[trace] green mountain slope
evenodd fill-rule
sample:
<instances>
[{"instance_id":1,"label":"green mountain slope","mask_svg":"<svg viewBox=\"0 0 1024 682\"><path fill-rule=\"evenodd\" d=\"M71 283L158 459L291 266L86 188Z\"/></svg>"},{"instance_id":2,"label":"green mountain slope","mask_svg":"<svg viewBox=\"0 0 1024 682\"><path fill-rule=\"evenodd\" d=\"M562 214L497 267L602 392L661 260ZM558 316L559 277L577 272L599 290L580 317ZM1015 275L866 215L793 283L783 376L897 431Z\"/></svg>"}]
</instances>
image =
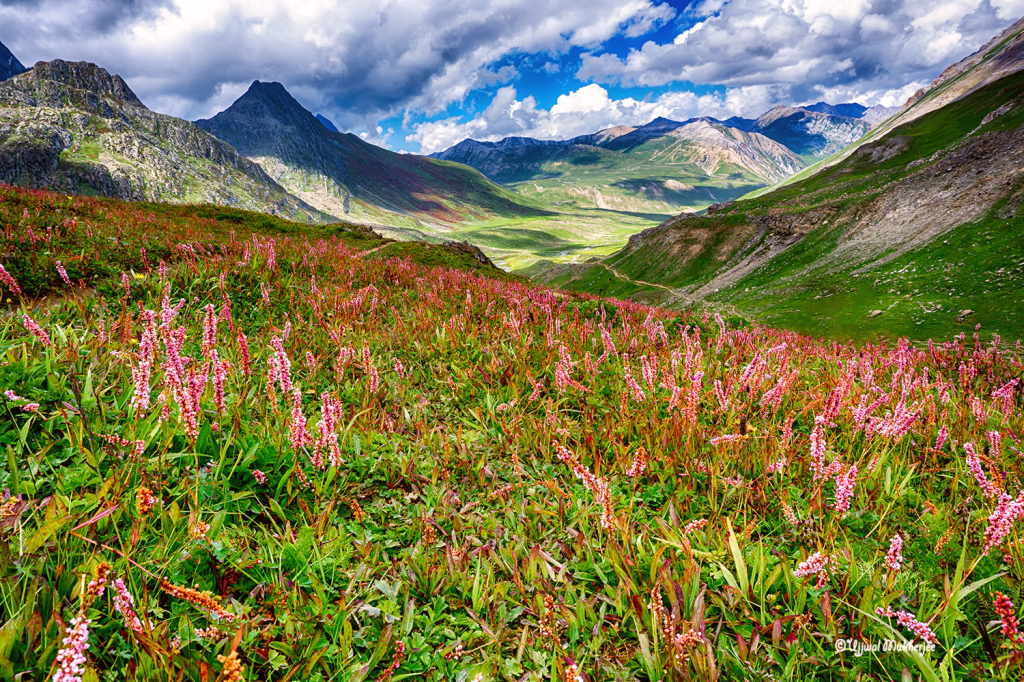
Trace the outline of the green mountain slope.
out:
<instances>
[{"instance_id":1,"label":"green mountain slope","mask_svg":"<svg viewBox=\"0 0 1024 682\"><path fill-rule=\"evenodd\" d=\"M210 119L197 121L197 125L234 146L240 153L261 165L276 181L318 209L347 219L401 227L422 228L432 233L446 233L452 225L496 219L546 215L545 211L483 177L479 172L465 166L423 157L399 154L368 144L355 135L333 132L296 101L281 84L254 82L248 91L227 109Z\"/></svg>"},{"instance_id":2,"label":"green mountain slope","mask_svg":"<svg viewBox=\"0 0 1024 682\"><path fill-rule=\"evenodd\" d=\"M122 79L94 64L57 61L36 63L35 68L0 83L0 181L35 188L45 188L70 193L113 197L130 200L220 204L264 212L306 222L324 222L328 217L280 187L256 164L237 154L234 149L187 121L149 111Z\"/></svg>"},{"instance_id":3,"label":"green mountain slope","mask_svg":"<svg viewBox=\"0 0 1024 682\"><path fill-rule=\"evenodd\" d=\"M1020 282L1024 272L1024 95L1024 61L1004 58L1020 49L1021 34L1002 40L971 67L936 85L946 93L953 82L985 83L993 63L1002 64L1003 77L976 88L964 88L967 94L894 127L808 177L801 178L764 195L710 208L707 217L682 215L632 237L626 247L599 263L573 268L562 267L540 273L539 278L595 293L632 294L681 302L704 300L730 305L759 320L817 334L862 338L903 335L923 339L982 324L986 331L1014 338L1024 338L1024 296ZM927 92L917 102L928 102L943 94Z\"/></svg>"},{"instance_id":4,"label":"green mountain slope","mask_svg":"<svg viewBox=\"0 0 1024 682\"><path fill-rule=\"evenodd\" d=\"M490 178L515 190L518 194L557 208L592 208L646 214L670 215L681 210L699 210L712 203L734 199L756 188L786 178L807 164L784 146L756 133L748 133L707 118L681 122L658 119L638 128L621 127L560 142L535 140L528 138L508 138L498 143L484 143L468 140L433 156L474 166Z\"/></svg>"},{"instance_id":5,"label":"green mountain slope","mask_svg":"<svg viewBox=\"0 0 1024 682\"><path fill-rule=\"evenodd\" d=\"M962 97L979 88L1018 71L1024 58L1024 17L1014 23L973 54L944 70L929 87L916 92L899 112L884 120L865 135L841 151L814 164L780 183L754 191L748 196L760 196L774 191L779 187L806 179L820 170L841 162L857 151L860 146L873 143L888 135L891 131Z\"/></svg>"}]
</instances>

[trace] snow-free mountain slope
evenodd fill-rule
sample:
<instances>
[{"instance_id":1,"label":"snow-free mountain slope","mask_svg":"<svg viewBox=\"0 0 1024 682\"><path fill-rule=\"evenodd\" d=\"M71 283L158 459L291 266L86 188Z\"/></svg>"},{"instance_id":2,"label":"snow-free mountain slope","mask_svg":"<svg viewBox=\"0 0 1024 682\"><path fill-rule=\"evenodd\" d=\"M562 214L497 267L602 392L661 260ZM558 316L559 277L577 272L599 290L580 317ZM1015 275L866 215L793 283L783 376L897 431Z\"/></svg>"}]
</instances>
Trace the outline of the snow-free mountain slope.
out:
<instances>
[{"instance_id":1,"label":"snow-free mountain slope","mask_svg":"<svg viewBox=\"0 0 1024 682\"><path fill-rule=\"evenodd\" d=\"M369 144L352 134L333 132L294 99L280 83L256 82L227 109L210 119L196 121L197 125L234 146L240 153L260 164L277 182L319 209L352 220L444 230L445 226L497 216L523 216L544 214L512 193L486 179L473 169L424 157L397 154Z\"/></svg>"},{"instance_id":2,"label":"snow-free mountain slope","mask_svg":"<svg viewBox=\"0 0 1024 682\"><path fill-rule=\"evenodd\" d=\"M233 148L187 121L149 111L120 77L90 63L57 61L37 63L33 69L0 83L0 181L35 188L46 188L69 193L94 194L131 200L220 204L270 213L301 221L323 222L330 219L282 189L256 164L239 155Z\"/></svg>"},{"instance_id":3,"label":"snow-free mountain slope","mask_svg":"<svg viewBox=\"0 0 1024 682\"><path fill-rule=\"evenodd\" d=\"M670 213L680 210L698 210L714 202L732 199L752 189L785 178L802 168L806 162L784 147L758 134L751 134L708 118L680 122L661 118L636 128L622 126L562 141L512 137L496 142L465 141L432 156L473 166L492 179L512 187L523 196L555 206L575 206L645 213Z\"/></svg>"},{"instance_id":4,"label":"snow-free mountain slope","mask_svg":"<svg viewBox=\"0 0 1024 682\"><path fill-rule=\"evenodd\" d=\"M3 43L0 43L0 82L14 76L23 73L27 70L24 66Z\"/></svg>"},{"instance_id":5,"label":"snow-free mountain slope","mask_svg":"<svg viewBox=\"0 0 1024 682\"><path fill-rule=\"evenodd\" d=\"M760 320L809 332L867 337L881 333L927 339L961 324L965 330L978 323L1007 336L1024 337L1024 301L1020 293L1024 276L1024 60L1016 60L1017 70L892 129L823 169L766 194L710 208L707 216L681 215L632 237L625 248L593 266L554 268L540 275L547 281L595 293L666 295L662 287L669 287L677 300L709 299L727 303ZM971 72L1001 58L991 53L956 76L976 83L989 77ZM1013 38L997 49L1016 50ZM955 85L952 79L936 87Z\"/></svg>"}]
</instances>

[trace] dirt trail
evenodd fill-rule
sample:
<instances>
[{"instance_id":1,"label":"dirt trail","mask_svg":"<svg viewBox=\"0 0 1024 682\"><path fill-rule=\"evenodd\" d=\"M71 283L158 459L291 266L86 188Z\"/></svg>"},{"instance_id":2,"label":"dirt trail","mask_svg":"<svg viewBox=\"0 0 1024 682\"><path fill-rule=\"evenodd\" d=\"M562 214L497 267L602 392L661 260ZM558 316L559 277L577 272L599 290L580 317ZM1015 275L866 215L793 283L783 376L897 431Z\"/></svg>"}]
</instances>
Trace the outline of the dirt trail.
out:
<instances>
[{"instance_id":1,"label":"dirt trail","mask_svg":"<svg viewBox=\"0 0 1024 682\"><path fill-rule=\"evenodd\" d=\"M362 258L372 253L377 252L395 242L389 242L384 244L383 244L364 251L358 254L357 253L357 257Z\"/></svg>"},{"instance_id":2,"label":"dirt trail","mask_svg":"<svg viewBox=\"0 0 1024 682\"><path fill-rule=\"evenodd\" d=\"M699 300L679 289L640 280L635 280L626 276L608 264L599 261L595 264L604 267L616 277L624 281L640 286L660 289L670 293L672 297L658 305L667 307L679 303L691 303ZM718 302L714 303L710 302L705 299L700 299L707 306L731 316L744 317L742 313L733 305Z\"/></svg>"},{"instance_id":3,"label":"dirt trail","mask_svg":"<svg viewBox=\"0 0 1024 682\"><path fill-rule=\"evenodd\" d=\"M619 279L626 281L639 286L643 286L661 289L674 294L678 294L683 297L689 299L679 290L667 286L639 280L635 280L628 277L615 269L611 266L599 261L596 264L606 269Z\"/></svg>"}]
</instances>

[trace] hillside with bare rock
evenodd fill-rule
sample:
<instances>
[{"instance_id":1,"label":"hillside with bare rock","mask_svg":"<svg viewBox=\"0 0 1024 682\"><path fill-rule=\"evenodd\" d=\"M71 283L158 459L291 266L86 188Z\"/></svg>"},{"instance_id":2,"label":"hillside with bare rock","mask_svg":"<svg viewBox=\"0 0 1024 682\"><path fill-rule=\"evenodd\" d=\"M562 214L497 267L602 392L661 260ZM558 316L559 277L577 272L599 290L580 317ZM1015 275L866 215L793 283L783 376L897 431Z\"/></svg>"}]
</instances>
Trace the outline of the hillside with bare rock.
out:
<instances>
[{"instance_id":1,"label":"hillside with bare rock","mask_svg":"<svg viewBox=\"0 0 1024 682\"><path fill-rule=\"evenodd\" d=\"M305 222L327 222L330 218L284 190L258 165L243 157L230 146L187 121L151 111L134 94L123 79L92 63L56 61L37 63L33 69L0 83L0 182L76 194L97 195L136 201L161 201L175 203L208 203L260 211Z\"/></svg>"},{"instance_id":2,"label":"hillside with bare rock","mask_svg":"<svg viewBox=\"0 0 1024 682\"><path fill-rule=\"evenodd\" d=\"M1024 217L1024 60L1017 58L1024 22L1016 23L1016 33L1005 34L969 66L948 71L936 87L946 93L955 86L965 93L941 106L932 106L931 91L908 106L930 108L899 125L884 124L888 132L858 145L814 173L760 195L710 207L705 217L683 214L631 237L626 247L596 264L539 271L539 279L584 291L644 297L685 305L704 300L727 304L759 320L816 333L870 338L877 335L927 338L959 325L966 329L980 323L1006 335L1024 336L1024 298L1020 294L1024 271ZM990 82L991 73L1004 74Z\"/></svg>"}]
</instances>

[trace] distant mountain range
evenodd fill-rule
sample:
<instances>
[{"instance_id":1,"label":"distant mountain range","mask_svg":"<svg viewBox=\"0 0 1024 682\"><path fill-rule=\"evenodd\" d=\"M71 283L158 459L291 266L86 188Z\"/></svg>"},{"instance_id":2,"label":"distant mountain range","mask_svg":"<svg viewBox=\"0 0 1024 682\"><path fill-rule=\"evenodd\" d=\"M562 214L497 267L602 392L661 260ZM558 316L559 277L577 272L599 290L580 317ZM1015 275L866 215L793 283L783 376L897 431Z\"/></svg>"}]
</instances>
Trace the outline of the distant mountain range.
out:
<instances>
[{"instance_id":1,"label":"distant mountain range","mask_svg":"<svg viewBox=\"0 0 1024 682\"><path fill-rule=\"evenodd\" d=\"M0 82L14 76L23 73L27 70L22 64L3 43L0 43Z\"/></svg>"},{"instance_id":2,"label":"distant mountain range","mask_svg":"<svg viewBox=\"0 0 1024 682\"><path fill-rule=\"evenodd\" d=\"M334 132L332 122L305 109L281 84L256 81L229 108L210 119L196 121L196 125L232 145L240 154L260 164L277 182L297 196L326 213L347 219L399 227L426 228L432 232L444 232L450 224L501 217L522 217L546 213L514 193L490 181L471 168L420 156L394 153L367 143L354 134Z\"/></svg>"},{"instance_id":3,"label":"distant mountain range","mask_svg":"<svg viewBox=\"0 0 1024 682\"><path fill-rule=\"evenodd\" d=\"M823 102L803 107L776 107L754 120L735 117L725 120L703 117L680 122L660 118L638 127L621 126L560 141L511 136L495 143L468 139L430 156L472 166L491 179L515 189L519 194L559 206L568 204L653 213L668 213L682 209L698 210L716 202L734 199L760 186L766 186L790 176L812 163L849 145L898 109L854 104L831 105Z\"/></svg>"},{"instance_id":4,"label":"distant mountain range","mask_svg":"<svg viewBox=\"0 0 1024 682\"><path fill-rule=\"evenodd\" d=\"M32 69L0 82L0 182L78 194L95 194L123 199L227 205L270 213L300 221L323 222L330 218L284 190L257 164L239 155L233 148L187 121L148 110L122 79L93 64L58 60L37 63Z\"/></svg>"},{"instance_id":5,"label":"distant mountain range","mask_svg":"<svg viewBox=\"0 0 1024 682\"><path fill-rule=\"evenodd\" d=\"M1024 271L1024 167L1024 18L968 58L948 68L929 88L915 94L903 108L849 147L777 185L737 201L710 207L707 217L684 213L630 238L627 246L603 260L581 265L553 266L536 274L545 281L597 294L635 295L682 301L706 299L730 305L762 322L829 336L937 338L958 327L970 333L977 323L1011 337L1024 335L1024 308L1020 294Z\"/></svg>"}]
</instances>

